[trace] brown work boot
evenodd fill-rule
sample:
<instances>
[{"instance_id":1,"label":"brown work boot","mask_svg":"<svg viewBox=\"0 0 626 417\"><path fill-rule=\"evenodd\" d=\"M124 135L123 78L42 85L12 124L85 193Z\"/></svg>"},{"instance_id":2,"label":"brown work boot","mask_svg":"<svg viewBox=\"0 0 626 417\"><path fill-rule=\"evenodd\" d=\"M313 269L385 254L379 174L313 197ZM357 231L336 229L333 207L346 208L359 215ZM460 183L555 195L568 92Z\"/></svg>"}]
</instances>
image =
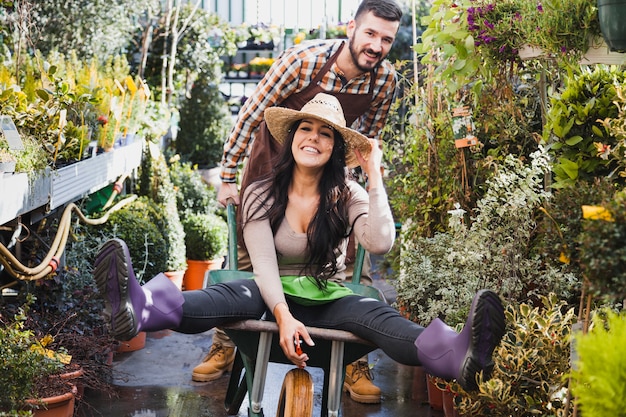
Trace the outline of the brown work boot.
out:
<instances>
[{"instance_id":1,"label":"brown work boot","mask_svg":"<svg viewBox=\"0 0 626 417\"><path fill-rule=\"evenodd\" d=\"M219 343L214 343L211 347L210 351L204 359L202 363L198 365L193 369L192 376L192 381L202 382L206 382L215 380L219 378L227 371L231 371L235 357L235 347L226 347Z\"/></svg>"},{"instance_id":2,"label":"brown work boot","mask_svg":"<svg viewBox=\"0 0 626 417\"><path fill-rule=\"evenodd\" d=\"M356 361L346 367L346 373L343 387L344 391L349 392L351 398L355 401L361 403L372 404L381 403L381 390L372 383L373 378L370 372L369 366L366 361Z\"/></svg>"}]
</instances>

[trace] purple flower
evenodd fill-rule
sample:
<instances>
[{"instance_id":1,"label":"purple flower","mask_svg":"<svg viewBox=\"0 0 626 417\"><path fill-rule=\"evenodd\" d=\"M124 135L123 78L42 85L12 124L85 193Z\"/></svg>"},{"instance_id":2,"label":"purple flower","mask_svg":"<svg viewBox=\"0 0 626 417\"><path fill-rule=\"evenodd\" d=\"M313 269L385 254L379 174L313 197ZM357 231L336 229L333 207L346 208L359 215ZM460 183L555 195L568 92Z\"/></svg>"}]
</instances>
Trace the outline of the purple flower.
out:
<instances>
[{"instance_id":1,"label":"purple flower","mask_svg":"<svg viewBox=\"0 0 626 417\"><path fill-rule=\"evenodd\" d=\"M537 5L537 9L539 12L543 12L543 8L541 3L539 1Z\"/></svg>"}]
</instances>

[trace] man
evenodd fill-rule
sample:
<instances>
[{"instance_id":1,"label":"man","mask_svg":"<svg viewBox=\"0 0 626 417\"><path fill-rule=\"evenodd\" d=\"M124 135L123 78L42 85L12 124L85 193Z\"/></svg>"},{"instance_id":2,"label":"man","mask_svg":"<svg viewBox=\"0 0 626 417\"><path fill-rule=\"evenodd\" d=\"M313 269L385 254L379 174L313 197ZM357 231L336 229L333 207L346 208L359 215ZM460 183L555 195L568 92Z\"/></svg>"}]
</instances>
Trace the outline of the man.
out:
<instances>
[{"instance_id":1,"label":"man","mask_svg":"<svg viewBox=\"0 0 626 417\"><path fill-rule=\"evenodd\" d=\"M280 145L272 138L263 121L263 111L270 106L281 106L298 110L318 93L323 92L336 96L343 107L347 124L370 138L378 139L394 97L396 84L395 71L391 63L385 60L390 50L399 27L402 11L395 0L362 0L353 19L347 25L347 40L319 40L297 45L283 52L260 82L251 96L242 107L230 136L225 143L220 175L222 183L218 192L218 201L224 205L231 201L239 205L239 197L245 187L271 171L273 156L277 154ZM209 381L219 378L226 370L230 370L235 356L235 346L223 332L217 329L210 352L201 364L194 368L192 379L198 381ZM347 366L344 387L355 401L365 403L380 403L380 389L373 384L366 358ZM240 191L237 185L237 170L247 156ZM240 269L245 269L247 264L242 258L239 262Z\"/></svg>"}]
</instances>

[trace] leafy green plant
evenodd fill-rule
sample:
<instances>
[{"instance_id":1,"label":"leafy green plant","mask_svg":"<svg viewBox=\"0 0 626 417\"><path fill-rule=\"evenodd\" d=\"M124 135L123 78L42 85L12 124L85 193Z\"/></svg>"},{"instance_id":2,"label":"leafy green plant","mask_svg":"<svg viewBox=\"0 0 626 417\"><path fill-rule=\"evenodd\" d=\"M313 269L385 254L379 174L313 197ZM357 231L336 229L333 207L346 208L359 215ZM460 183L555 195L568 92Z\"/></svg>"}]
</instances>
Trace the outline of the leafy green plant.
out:
<instances>
[{"instance_id":1,"label":"leafy green plant","mask_svg":"<svg viewBox=\"0 0 626 417\"><path fill-rule=\"evenodd\" d=\"M492 288L512 302L521 302L535 299L543 294L554 292L566 300L577 285L577 279L563 267L547 261L541 254L533 254L532 249L536 224L535 216L540 206L550 196L543 189L543 177L548 168L548 155L539 151L532 155L531 164L527 165L511 155L497 168L495 176L488 180L486 193L477 203L476 215L467 220L465 211L459 207L450 211L450 223L447 231L434 234L433 238L421 237L402 240L400 275L397 282L398 302L415 322L426 324L438 317L452 323L462 321L464 308L468 306L474 293L481 288ZM472 220L469 226L464 222Z\"/></svg>"},{"instance_id":2,"label":"leafy green plant","mask_svg":"<svg viewBox=\"0 0 626 417\"><path fill-rule=\"evenodd\" d=\"M572 327L576 320L573 308L567 309L564 303L554 293L539 299L539 305L522 303L518 306L508 305L505 312L507 325L507 330L500 344L494 352L493 357L495 366L490 380L484 381L479 377L479 390L472 392L466 392L455 383L451 384L452 391L461 392L458 408L460 414L466 416L495 416L528 417L539 415L564 416L564 411L566 376L570 368L570 343Z\"/></svg>"},{"instance_id":3,"label":"leafy green plant","mask_svg":"<svg viewBox=\"0 0 626 417\"><path fill-rule=\"evenodd\" d=\"M579 236L580 254L580 262L589 284L589 288L591 292L608 299L618 300L626 298L626 188L613 195L611 200L604 202L603 209L607 211L609 217L605 220L592 218L582 219L582 231Z\"/></svg>"},{"instance_id":4,"label":"leafy green plant","mask_svg":"<svg viewBox=\"0 0 626 417\"><path fill-rule=\"evenodd\" d=\"M168 270L167 259L168 247L162 232L165 227L165 216L167 216L162 207L144 195L117 211L111 213L107 222L99 228L106 238L118 237L126 242L133 260L134 271L138 280L143 283L148 281L157 274Z\"/></svg>"},{"instance_id":5,"label":"leafy green plant","mask_svg":"<svg viewBox=\"0 0 626 417\"><path fill-rule=\"evenodd\" d=\"M228 239L228 226L225 220L216 214L192 213L187 212L182 219L186 237L185 238L187 259L194 260L212 260L217 258L226 254Z\"/></svg>"},{"instance_id":6,"label":"leafy green plant","mask_svg":"<svg viewBox=\"0 0 626 417\"><path fill-rule=\"evenodd\" d=\"M622 312L606 310L595 311L592 325L589 332L576 334L574 345L578 357L572 365L571 378L571 390L576 402L580 406L580 411L586 415L597 417L607 417L622 416L626 407L626 366L623 353L623 344L626 339L626 315Z\"/></svg>"},{"instance_id":7,"label":"leafy green plant","mask_svg":"<svg viewBox=\"0 0 626 417\"><path fill-rule=\"evenodd\" d=\"M551 98L543 139L556 159L553 169L556 181L553 187L561 187L575 184L581 180L590 180L598 176L611 176L618 166L615 160L607 158L604 152L607 148L615 148L618 144L618 139L612 131L606 127L605 120L618 118L618 108L614 103L617 99L616 86L626 82L626 73L617 68L599 65L594 68L581 68L580 73L572 73L566 78L563 90Z\"/></svg>"},{"instance_id":8,"label":"leafy green plant","mask_svg":"<svg viewBox=\"0 0 626 417\"><path fill-rule=\"evenodd\" d=\"M171 180L169 168L163 154L156 144L148 141L141 166L139 194L148 197L159 206L164 215L154 220L162 232L167 249L165 262L167 271L179 271L185 269L185 238L184 231L177 208L177 199L175 187Z\"/></svg>"},{"instance_id":9,"label":"leafy green plant","mask_svg":"<svg viewBox=\"0 0 626 417\"><path fill-rule=\"evenodd\" d=\"M24 323L29 313L29 304L35 300L31 297L28 302L23 305L12 321L7 317L0 316L0 347L0 390L2 394L0 398L0 410L11 410L24 409L26 399L38 398L38 380L44 380L49 376L62 370L65 365L57 355L47 355L41 342L32 331L24 329Z\"/></svg>"},{"instance_id":10,"label":"leafy green plant","mask_svg":"<svg viewBox=\"0 0 626 417\"><path fill-rule=\"evenodd\" d=\"M184 162L180 161L180 157L177 155L170 159L170 176L176 191L176 197L177 209L181 216L188 212L199 213L214 213L218 211L218 208L215 189L204 181L199 171L189 162Z\"/></svg>"},{"instance_id":11,"label":"leafy green plant","mask_svg":"<svg viewBox=\"0 0 626 417\"><path fill-rule=\"evenodd\" d=\"M453 94L475 77L481 69L481 57L476 54L475 40L470 32L467 17L467 8L473 3L469 0L450 2L446 0L433 0L429 15L422 18L422 25L426 27L422 34L421 39L415 47L418 54L422 54L421 63L426 64L431 64L435 67L435 71L449 91Z\"/></svg>"},{"instance_id":12,"label":"leafy green plant","mask_svg":"<svg viewBox=\"0 0 626 417\"><path fill-rule=\"evenodd\" d=\"M182 101L180 107L180 130L174 144L175 149L185 161L189 161L193 164L205 168L217 167L221 159L224 141L232 127L232 119L229 108L224 99L217 85L208 78L201 75L195 82L189 98Z\"/></svg>"}]
</instances>

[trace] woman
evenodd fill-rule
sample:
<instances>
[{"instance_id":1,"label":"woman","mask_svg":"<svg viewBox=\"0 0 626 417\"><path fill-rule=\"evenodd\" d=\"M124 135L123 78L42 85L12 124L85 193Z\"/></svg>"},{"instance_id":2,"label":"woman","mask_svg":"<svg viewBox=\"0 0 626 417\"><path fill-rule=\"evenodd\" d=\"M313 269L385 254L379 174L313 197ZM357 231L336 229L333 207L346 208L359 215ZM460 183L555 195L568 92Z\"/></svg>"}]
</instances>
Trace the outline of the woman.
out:
<instances>
[{"instance_id":1,"label":"woman","mask_svg":"<svg viewBox=\"0 0 626 417\"><path fill-rule=\"evenodd\" d=\"M138 332L170 328L183 333L199 333L229 322L259 318L269 310L279 326L280 345L286 356L298 367L306 367L307 353L296 353L295 342L301 339L311 347L314 343L304 325L346 330L377 345L391 358L406 365L424 366L431 374L445 378L454 378L467 390L476 389L476 376L482 371L488 378L493 366L491 355L504 333L504 316L501 301L493 291L484 290L475 295L464 330L458 334L438 319L425 328L401 317L396 310L384 303L357 295L333 280L341 280L348 234L353 228L359 241L370 253L385 254L393 244L395 229L381 174L382 152L374 141L347 127L340 104L333 96L319 93L299 111L277 107L265 109L265 119L271 133L284 147L271 178L256 182L246 190L241 207L243 240L252 262L255 278L214 285L201 290L179 293L162 273L141 287L135 280L128 250L123 241L115 239L104 244L95 262L95 278L104 297L113 335L120 340L129 339ZM346 166L360 165L368 178L368 192L347 177Z\"/></svg>"}]
</instances>

